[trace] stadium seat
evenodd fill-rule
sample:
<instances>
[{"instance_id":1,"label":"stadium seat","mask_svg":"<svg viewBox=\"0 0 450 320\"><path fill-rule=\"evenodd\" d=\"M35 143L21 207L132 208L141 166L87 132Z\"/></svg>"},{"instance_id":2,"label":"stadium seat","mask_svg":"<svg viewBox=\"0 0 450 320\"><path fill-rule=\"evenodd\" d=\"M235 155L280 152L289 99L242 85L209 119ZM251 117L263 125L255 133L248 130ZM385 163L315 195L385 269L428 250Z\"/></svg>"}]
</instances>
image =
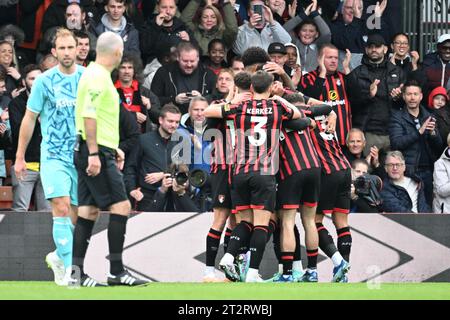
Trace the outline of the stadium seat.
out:
<instances>
[{"instance_id":1,"label":"stadium seat","mask_svg":"<svg viewBox=\"0 0 450 320\"><path fill-rule=\"evenodd\" d=\"M0 210L10 210L12 206L13 199L12 186L0 186Z\"/></svg>"}]
</instances>

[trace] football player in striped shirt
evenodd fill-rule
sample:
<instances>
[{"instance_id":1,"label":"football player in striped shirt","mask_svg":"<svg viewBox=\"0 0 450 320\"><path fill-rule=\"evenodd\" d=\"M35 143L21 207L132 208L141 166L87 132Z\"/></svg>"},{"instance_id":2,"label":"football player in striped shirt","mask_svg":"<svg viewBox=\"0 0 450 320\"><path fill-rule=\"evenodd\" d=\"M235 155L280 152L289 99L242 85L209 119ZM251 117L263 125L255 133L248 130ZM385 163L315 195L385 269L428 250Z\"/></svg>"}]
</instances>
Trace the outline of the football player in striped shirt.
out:
<instances>
[{"instance_id":1,"label":"football player in striped shirt","mask_svg":"<svg viewBox=\"0 0 450 320\"><path fill-rule=\"evenodd\" d=\"M232 241L241 242L246 237L250 237L250 263L245 282L262 282L259 272L259 266L263 256L269 232L268 226L271 215L274 214L276 193L276 182L275 175L278 170L278 157L279 135L283 121L302 117L298 109L292 109L275 100L270 98L273 81L273 76L264 71L257 71L251 79L253 99L245 102L235 107L226 104L219 109L211 106L205 110L205 116L233 120L236 130L235 166L233 174L232 189L233 202L242 220L254 225L253 229L239 235L237 226L232 234L227 252L221 260L219 265L229 278L239 281L240 277L237 273L234 264L234 258L238 252L232 249Z\"/></svg>"},{"instance_id":2,"label":"football player in striped shirt","mask_svg":"<svg viewBox=\"0 0 450 320\"><path fill-rule=\"evenodd\" d=\"M223 230L228 219L228 226L225 233L224 246L224 251L226 252L231 233L236 223L236 215L231 215L232 207L232 202L230 190L231 178L231 166L233 162L234 150L234 122L231 120L208 118L208 129L216 129L213 139L213 148L211 154L211 162L210 179L212 191L214 218L211 228L209 230L206 241L206 266L205 275L203 279L204 282L213 282L217 281L215 274L215 262ZM233 88L225 100L215 101L211 104L223 104L228 101L234 105L251 98L250 88L251 82L251 75L246 72L242 72L236 75ZM209 137L204 136L204 139L209 139Z\"/></svg>"},{"instance_id":3,"label":"football player in striped shirt","mask_svg":"<svg viewBox=\"0 0 450 320\"><path fill-rule=\"evenodd\" d=\"M321 164L310 135L309 128L315 128L315 121L307 118L288 122L283 127L280 139L280 168L278 176L277 204L278 212L281 222L281 246L282 250L281 257L283 272L273 281L280 282L302 281L304 277L301 266L294 265L295 261L295 252L299 250L299 242L295 237L294 229L296 213L299 208L301 215L302 223L305 230L305 239L308 262L307 273L314 276L307 277L308 281L317 281L318 234L315 223L315 216L320 190ZM331 114L331 106L325 105L305 109L302 113L308 117ZM305 108L304 99L299 93L286 95L285 104L292 103L294 107ZM308 124L301 127L295 127L291 124L301 120L310 120Z\"/></svg>"},{"instance_id":4,"label":"football player in striped shirt","mask_svg":"<svg viewBox=\"0 0 450 320\"><path fill-rule=\"evenodd\" d=\"M310 131L312 140L320 160L322 169L321 178L321 187L318 205L316 215L316 224L319 237L319 246L326 255L332 259L334 265L333 276L333 282L346 282L347 278L346 274L350 267L349 262L349 258L352 240L348 223L348 216L350 209L351 172L350 165L343 153L334 131L335 124L329 122L325 116L314 117L317 126ZM332 214L333 218L333 222L336 228L338 236L338 249L337 249L331 236L323 225L323 219L325 214ZM305 282L315 278L314 274L305 272Z\"/></svg>"}]
</instances>

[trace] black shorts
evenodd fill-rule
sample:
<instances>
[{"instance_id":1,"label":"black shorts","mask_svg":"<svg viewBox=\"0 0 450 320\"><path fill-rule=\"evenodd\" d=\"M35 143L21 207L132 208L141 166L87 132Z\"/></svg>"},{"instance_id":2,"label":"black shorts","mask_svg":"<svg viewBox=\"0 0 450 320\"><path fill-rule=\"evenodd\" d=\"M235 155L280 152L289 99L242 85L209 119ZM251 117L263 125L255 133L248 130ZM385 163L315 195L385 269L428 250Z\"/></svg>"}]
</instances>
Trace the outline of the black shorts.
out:
<instances>
[{"instance_id":1,"label":"black shorts","mask_svg":"<svg viewBox=\"0 0 450 320\"><path fill-rule=\"evenodd\" d=\"M229 170L219 170L215 173L211 173L210 176L211 190L212 196L213 208L221 208L232 209L232 202L230 190L229 177Z\"/></svg>"},{"instance_id":2,"label":"black shorts","mask_svg":"<svg viewBox=\"0 0 450 320\"><path fill-rule=\"evenodd\" d=\"M258 173L248 173L246 174L240 174L233 176L232 187L232 201L236 210L256 209L265 210L272 212L275 210L276 190L276 178L272 175L261 175Z\"/></svg>"},{"instance_id":3,"label":"black shorts","mask_svg":"<svg viewBox=\"0 0 450 320\"><path fill-rule=\"evenodd\" d=\"M344 213L348 214L350 210L350 205L351 199L350 195L351 189L351 173L350 169L347 169L328 174L322 172L320 197L317 212L323 214L329 214L336 212Z\"/></svg>"},{"instance_id":4,"label":"black shorts","mask_svg":"<svg viewBox=\"0 0 450 320\"><path fill-rule=\"evenodd\" d=\"M309 207L313 207L317 206L319 198L320 190L321 168L311 168L313 169L304 170L296 172L279 182L277 192L277 209L297 209L302 205Z\"/></svg>"},{"instance_id":5,"label":"black shorts","mask_svg":"<svg viewBox=\"0 0 450 320\"><path fill-rule=\"evenodd\" d=\"M97 176L93 177L87 175L86 171L88 164L88 157L89 151L85 142L80 145L80 151L75 154L75 163L78 174L78 198L79 206L95 206L101 209L106 209L113 204L128 200L122 174L116 166L115 155L115 150L103 146L99 146L99 155L101 163L101 168L100 172Z\"/></svg>"}]
</instances>

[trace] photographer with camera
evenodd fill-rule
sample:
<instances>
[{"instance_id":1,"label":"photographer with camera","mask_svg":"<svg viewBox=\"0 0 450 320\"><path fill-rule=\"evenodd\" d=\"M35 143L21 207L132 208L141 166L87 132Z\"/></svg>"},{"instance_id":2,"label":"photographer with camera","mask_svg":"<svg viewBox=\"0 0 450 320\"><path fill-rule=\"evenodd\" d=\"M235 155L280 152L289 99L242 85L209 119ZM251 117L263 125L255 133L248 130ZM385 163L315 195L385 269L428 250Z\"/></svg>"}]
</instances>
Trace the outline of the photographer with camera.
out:
<instances>
[{"instance_id":1,"label":"photographer with camera","mask_svg":"<svg viewBox=\"0 0 450 320\"><path fill-rule=\"evenodd\" d=\"M368 174L369 166L368 162L365 159L361 158L353 161L351 170L352 174L351 195L351 206L350 213L378 213L382 211L381 208L382 200L379 193L382 187L382 180L377 176Z\"/></svg>"},{"instance_id":2,"label":"photographer with camera","mask_svg":"<svg viewBox=\"0 0 450 320\"><path fill-rule=\"evenodd\" d=\"M196 212L198 210L194 203L190 198L188 194L189 182L189 170L186 164L171 164L170 169L170 173L165 173L160 186L153 196L152 208L145 211L172 212Z\"/></svg>"},{"instance_id":3,"label":"photographer with camera","mask_svg":"<svg viewBox=\"0 0 450 320\"><path fill-rule=\"evenodd\" d=\"M172 139L172 136L178 128L180 122L181 116L180 110L174 104L170 103L164 106L161 110L159 121L160 126L157 130L146 133L139 136L138 145L133 150L128 163L125 169L125 183L129 194L132 200L136 201L136 209L140 211L159 211L163 209L168 210L184 208L189 211L197 211L197 209L192 203L180 205L175 205L173 200L191 200L184 195L187 187L187 175L188 169L183 170L181 165L176 166L172 166L174 159L178 158L177 150L175 147L179 142ZM166 195L170 188L170 195L175 194L167 200ZM184 180L179 180L182 175ZM185 175L179 174L184 171Z\"/></svg>"},{"instance_id":4,"label":"photographer with camera","mask_svg":"<svg viewBox=\"0 0 450 320\"><path fill-rule=\"evenodd\" d=\"M187 113L182 116L179 127L177 131L189 145L190 149L190 158L186 159L185 163L189 162L189 169L192 174L193 182L191 190L193 194L192 198L202 212L207 211L211 209L211 201L207 200L211 198L211 187L209 182L210 162L210 156L212 147L212 143L208 139L204 139L203 135L207 127L206 119L204 115L204 111L208 106L208 102L205 97L198 96L191 99Z\"/></svg>"}]
</instances>

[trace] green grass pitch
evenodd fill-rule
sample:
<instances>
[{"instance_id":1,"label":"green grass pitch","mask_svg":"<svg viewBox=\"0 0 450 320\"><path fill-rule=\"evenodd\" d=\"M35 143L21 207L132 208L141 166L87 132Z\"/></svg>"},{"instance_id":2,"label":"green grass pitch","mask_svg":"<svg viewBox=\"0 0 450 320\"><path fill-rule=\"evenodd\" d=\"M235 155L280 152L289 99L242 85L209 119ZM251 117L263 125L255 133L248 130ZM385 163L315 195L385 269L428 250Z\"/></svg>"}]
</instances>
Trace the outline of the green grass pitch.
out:
<instances>
[{"instance_id":1,"label":"green grass pitch","mask_svg":"<svg viewBox=\"0 0 450 320\"><path fill-rule=\"evenodd\" d=\"M450 283L381 283L379 288L369 288L366 283L350 283L346 284L336 283L272 283L256 284L234 283L152 283L145 287L133 288L123 287L89 288L74 288L58 287L52 282L35 282L27 281L17 282L1 281L0 286L0 300L24 299L31 300L100 300L104 299L121 300L126 299L139 300L143 299L148 300L238 300L242 299L249 300L256 300L260 299L269 300L304 300L311 299L318 300L359 299L406 300L413 299L450 299Z\"/></svg>"}]
</instances>

